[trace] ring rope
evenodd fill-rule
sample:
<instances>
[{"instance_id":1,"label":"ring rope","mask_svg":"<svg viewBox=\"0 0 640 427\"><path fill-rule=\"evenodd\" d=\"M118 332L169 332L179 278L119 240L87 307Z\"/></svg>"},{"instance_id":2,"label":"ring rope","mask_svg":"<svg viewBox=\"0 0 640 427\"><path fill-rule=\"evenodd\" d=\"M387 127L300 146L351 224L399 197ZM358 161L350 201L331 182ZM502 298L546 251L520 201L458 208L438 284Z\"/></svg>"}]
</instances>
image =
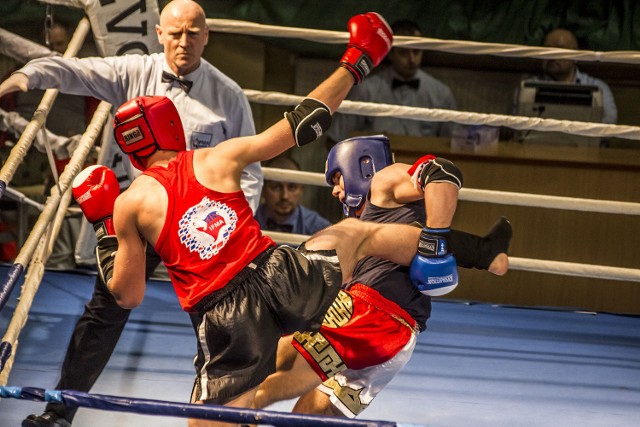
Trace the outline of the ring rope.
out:
<instances>
[{"instance_id":1,"label":"ring rope","mask_svg":"<svg viewBox=\"0 0 640 427\"><path fill-rule=\"evenodd\" d=\"M41 152L46 150L47 140L54 153L60 157L69 157L77 145L78 141L82 135L76 135L68 137L57 135L44 127L44 136L42 131L36 133L35 139L33 142L36 148ZM22 134L30 122L15 111L6 111L0 107L0 131L9 132L17 136Z\"/></svg>"},{"instance_id":2,"label":"ring rope","mask_svg":"<svg viewBox=\"0 0 640 427\"><path fill-rule=\"evenodd\" d=\"M619 267L615 267L548 260L531 259L509 256L509 270L517 270L533 272L601 279L620 281L627 281L640 282L640 269L634 269ZM280 244L285 244L298 245L308 240L310 236L263 230L263 234L267 235Z\"/></svg>"},{"instance_id":3,"label":"ring rope","mask_svg":"<svg viewBox=\"0 0 640 427\"><path fill-rule=\"evenodd\" d=\"M4 306L17 278L12 272L14 269L19 270L29 262L39 241L45 233L47 227L60 204L61 196L57 191L53 191L46 203L45 207L35 224L29 236L19 252L9 273L9 278L0 288L0 312ZM85 161L104 125L110 113L111 105L103 100L98 106L90 123L69 163L65 168L59 180L60 190L63 194L71 187L71 182L84 166Z\"/></svg>"},{"instance_id":4,"label":"ring rope","mask_svg":"<svg viewBox=\"0 0 640 427\"><path fill-rule=\"evenodd\" d=\"M25 282L21 289L21 294L4 336L0 345L0 386L6 385L12 369L19 342L18 338L20 333L26 324L31 306L37 292L44 276L46 262L51 252L47 252L48 248L44 239L40 239L36 249L32 257L26 272Z\"/></svg>"},{"instance_id":5,"label":"ring rope","mask_svg":"<svg viewBox=\"0 0 640 427\"><path fill-rule=\"evenodd\" d=\"M611 51L607 52L526 46L510 44L447 40L433 38L404 36L394 36L393 46L417 49L431 50L470 55L491 55L509 57L522 57L544 59L570 59L579 61L600 62L611 62L635 64L640 64L640 53L636 51ZM211 31L218 32L284 38L297 38L327 44L347 44L350 33L346 32L266 25L244 21L225 19L207 19L207 23Z\"/></svg>"},{"instance_id":6,"label":"ring rope","mask_svg":"<svg viewBox=\"0 0 640 427\"><path fill-rule=\"evenodd\" d=\"M463 112L453 110L404 106L400 105L344 100L337 111L342 113L364 115L380 117L384 116L424 121L449 121L471 125L505 126L518 130L534 130L559 132L596 137L616 137L634 140L640 140L640 127L623 125L616 125L575 121L495 114ZM244 89L244 93L250 101L264 104L294 106L301 102L305 97L270 91L260 91L249 89Z\"/></svg>"},{"instance_id":7,"label":"ring rope","mask_svg":"<svg viewBox=\"0 0 640 427\"><path fill-rule=\"evenodd\" d=\"M19 203L28 205L40 211L42 211L45 205L34 200L30 198L21 192L15 189L10 187L6 187L6 196Z\"/></svg>"},{"instance_id":8,"label":"ring rope","mask_svg":"<svg viewBox=\"0 0 640 427\"><path fill-rule=\"evenodd\" d=\"M582 211L613 214L640 215L640 203L613 201L555 196L477 189L462 188L459 192L459 200L465 201L545 208ZM328 187L324 174L320 173L309 172L263 167L263 176L267 180L293 182L303 184Z\"/></svg>"},{"instance_id":9,"label":"ring rope","mask_svg":"<svg viewBox=\"0 0 640 427\"><path fill-rule=\"evenodd\" d=\"M394 422L343 418L269 411L209 404L205 405L107 395L101 394L94 394L72 390L47 390L42 388L28 387L10 387L2 386L0 390L0 397L60 403L70 406L151 415L159 415L195 418L230 422L241 424L267 424L277 427L301 427L308 426L331 427L402 427Z\"/></svg>"},{"instance_id":10,"label":"ring rope","mask_svg":"<svg viewBox=\"0 0 640 427\"><path fill-rule=\"evenodd\" d=\"M6 191L5 195L9 198L19 203L28 205L34 208L39 211L44 211L45 205L34 200L28 197L28 196L14 188L6 187L5 191ZM82 215L82 210L78 207L69 206L66 210L66 215L71 216Z\"/></svg>"},{"instance_id":11,"label":"ring rope","mask_svg":"<svg viewBox=\"0 0 640 427\"><path fill-rule=\"evenodd\" d=\"M103 100L98 106L78 146L60 177L59 188L63 193L62 198L58 191L58 187L53 187L44 209L28 237L9 272L7 279L0 287L0 313L6 303L25 265L29 261L29 266L19 301L3 340L0 344L0 385L6 384L12 364L11 360L14 356L18 341L18 337L26 322L35 294L44 274L44 266L52 250L52 242L57 237L69 203L71 199L71 183L74 178L82 169L86 160L111 112L111 105ZM52 239L41 239L45 232L50 232ZM51 217L56 214L51 228Z\"/></svg>"},{"instance_id":12,"label":"ring rope","mask_svg":"<svg viewBox=\"0 0 640 427\"><path fill-rule=\"evenodd\" d=\"M561 275L603 279L621 281L627 281L640 282L640 269L636 269L595 265L547 260L540 260L515 257L509 256L509 269L543 273L548 273Z\"/></svg>"},{"instance_id":13,"label":"ring rope","mask_svg":"<svg viewBox=\"0 0 640 427\"><path fill-rule=\"evenodd\" d=\"M627 281L640 282L640 269L635 269L615 267L548 260L531 259L509 256L509 270L515 270L571 276L602 279L620 281ZM285 243L298 245L308 240L310 236L263 230L263 234L267 235L279 243Z\"/></svg>"},{"instance_id":14,"label":"ring rope","mask_svg":"<svg viewBox=\"0 0 640 427\"><path fill-rule=\"evenodd\" d=\"M635 203L539 195L463 188L459 193L459 200L545 208L560 209L615 214L640 215L640 203ZM509 256L509 269L536 272L624 281L640 282L640 269L634 269L545 260L519 258ZM264 180L293 182L302 184L328 187L324 174L263 167ZM263 233L269 236L279 243L301 244L311 236L263 230Z\"/></svg>"},{"instance_id":15,"label":"ring rope","mask_svg":"<svg viewBox=\"0 0 640 427\"><path fill-rule=\"evenodd\" d=\"M0 29L0 54L10 57L21 63L26 63L32 59L41 57L60 56L58 52L52 51L46 47L1 28Z\"/></svg>"}]
</instances>

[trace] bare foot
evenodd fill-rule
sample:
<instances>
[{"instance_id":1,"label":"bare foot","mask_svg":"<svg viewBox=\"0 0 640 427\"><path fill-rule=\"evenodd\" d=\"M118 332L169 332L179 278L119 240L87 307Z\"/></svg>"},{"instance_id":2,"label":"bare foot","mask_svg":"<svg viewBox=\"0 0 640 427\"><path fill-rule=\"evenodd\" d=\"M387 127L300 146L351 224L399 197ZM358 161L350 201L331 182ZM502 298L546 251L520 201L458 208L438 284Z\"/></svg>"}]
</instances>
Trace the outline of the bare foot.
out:
<instances>
[{"instance_id":1,"label":"bare foot","mask_svg":"<svg viewBox=\"0 0 640 427\"><path fill-rule=\"evenodd\" d=\"M489 266L488 271L496 275L501 276L507 273L509 266L509 259L507 254L503 252L498 254L493 260Z\"/></svg>"}]
</instances>

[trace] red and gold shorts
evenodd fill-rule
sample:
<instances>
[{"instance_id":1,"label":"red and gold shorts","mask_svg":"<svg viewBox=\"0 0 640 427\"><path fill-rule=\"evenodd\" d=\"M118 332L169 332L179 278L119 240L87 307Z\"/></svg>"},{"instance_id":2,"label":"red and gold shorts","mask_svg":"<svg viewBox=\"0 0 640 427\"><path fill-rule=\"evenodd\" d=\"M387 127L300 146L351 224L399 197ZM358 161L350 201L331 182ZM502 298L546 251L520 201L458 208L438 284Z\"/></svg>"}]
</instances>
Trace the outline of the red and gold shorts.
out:
<instances>
[{"instance_id":1,"label":"red and gold shorts","mask_svg":"<svg viewBox=\"0 0 640 427\"><path fill-rule=\"evenodd\" d=\"M385 298L375 290L365 285L356 284L347 291L341 290L326 314L319 332L295 332L292 343L323 381L347 369L359 370L386 362L395 356L418 332L416 323L410 315L395 303Z\"/></svg>"}]
</instances>

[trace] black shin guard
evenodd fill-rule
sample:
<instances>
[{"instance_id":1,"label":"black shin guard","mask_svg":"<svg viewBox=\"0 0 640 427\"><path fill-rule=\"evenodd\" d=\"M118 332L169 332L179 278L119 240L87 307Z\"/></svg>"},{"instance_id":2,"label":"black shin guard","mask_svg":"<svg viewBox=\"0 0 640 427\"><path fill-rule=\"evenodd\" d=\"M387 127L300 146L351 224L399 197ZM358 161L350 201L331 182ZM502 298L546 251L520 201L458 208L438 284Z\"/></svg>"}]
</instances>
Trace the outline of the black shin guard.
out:
<instances>
[{"instance_id":1,"label":"black shin guard","mask_svg":"<svg viewBox=\"0 0 640 427\"><path fill-rule=\"evenodd\" d=\"M449 244L451 251L456 258L458 266L465 268L471 268L487 270L490 265L498 254L503 253L508 253L509 246L512 235L512 230L511 225L505 217L501 217L484 237L461 231L452 229L449 238Z\"/></svg>"}]
</instances>

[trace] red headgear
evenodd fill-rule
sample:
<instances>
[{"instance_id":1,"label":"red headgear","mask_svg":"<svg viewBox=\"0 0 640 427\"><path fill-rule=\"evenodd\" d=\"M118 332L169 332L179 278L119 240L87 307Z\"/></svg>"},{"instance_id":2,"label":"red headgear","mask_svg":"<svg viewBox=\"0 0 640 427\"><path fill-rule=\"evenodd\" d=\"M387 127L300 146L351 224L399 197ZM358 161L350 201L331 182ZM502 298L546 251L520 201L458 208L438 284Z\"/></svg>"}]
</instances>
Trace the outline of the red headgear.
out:
<instances>
[{"instance_id":1,"label":"red headgear","mask_svg":"<svg viewBox=\"0 0 640 427\"><path fill-rule=\"evenodd\" d=\"M177 110L171 100L164 96L141 96L132 99L121 105L115 113L114 124L114 132L116 140L121 150L128 155L134 167L140 170L146 169L141 160L148 157L158 150L185 151L186 145L182 123Z\"/></svg>"}]
</instances>

